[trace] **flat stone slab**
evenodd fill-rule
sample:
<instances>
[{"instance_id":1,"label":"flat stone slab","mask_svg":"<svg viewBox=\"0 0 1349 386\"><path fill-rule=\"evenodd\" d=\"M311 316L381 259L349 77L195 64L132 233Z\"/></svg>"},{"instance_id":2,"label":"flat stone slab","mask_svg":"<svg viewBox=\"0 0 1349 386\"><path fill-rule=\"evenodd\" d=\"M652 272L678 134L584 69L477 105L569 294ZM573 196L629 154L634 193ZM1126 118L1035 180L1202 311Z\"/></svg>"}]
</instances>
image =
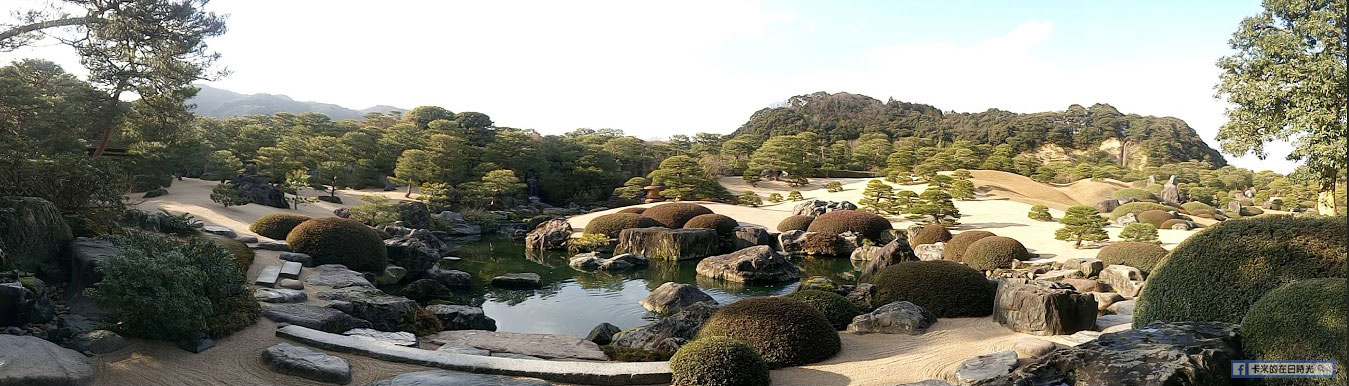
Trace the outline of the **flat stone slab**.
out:
<instances>
[{"instance_id":1,"label":"flat stone slab","mask_svg":"<svg viewBox=\"0 0 1349 386\"><path fill-rule=\"evenodd\" d=\"M495 277L491 280L490 284L495 287L506 288L523 288L528 289L541 287L541 279L540 275L533 273L507 273Z\"/></svg>"},{"instance_id":2,"label":"flat stone slab","mask_svg":"<svg viewBox=\"0 0 1349 386\"><path fill-rule=\"evenodd\" d=\"M95 374L95 370L89 358L79 352L61 347L38 337L30 336L0 335L0 385L83 385L91 381ZM669 382L668 373L665 382Z\"/></svg>"},{"instance_id":3,"label":"flat stone slab","mask_svg":"<svg viewBox=\"0 0 1349 386\"><path fill-rule=\"evenodd\" d=\"M240 235L234 238L236 239L234 240L250 244L259 242L259 239L257 237L248 235Z\"/></svg>"},{"instance_id":4,"label":"flat stone slab","mask_svg":"<svg viewBox=\"0 0 1349 386\"><path fill-rule=\"evenodd\" d=\"M316 381L343 384L350 383L352 374L350 364L342 358L319 352L306 348L285 343L279 343L264 350L261 355L264 363L271 371L284 374L296 376Z\"/></svg>"},{"instance_id":5,"label":"flat stone slab","mask_svg":"<svg viewBox=\"0 0 1349 386\"><path fill-rule=\"evenodd\" d=\"M314 267L310 274L305 280L307 284L340 288L355 286L370 287L375 287L359 272L353 271L342 265L336 264L327 264Z\"/></svg>"},{"instance_id":6,"label":"flat stone slab","mask_svg":"<svg viewBox=\"0 0 1349 386\"><path fill-rule=\"evenodd\" d=\"M289 261L283 264L280 269L279 276L283 278L292 279L298 279L302 268L302 263Z\"/></svg>"},{"instance_id":7,"label":"flat stone slab","mask_svg":"<svg viewBox=\"0 0 1349 386\"><path fill-rule=\"evenodd\" d=\"M418 343L417 337L413 333L407 332L389 332L370 329L360 328L346 331L341 334L361 338L368 338L375 341L388 344L410 347L417 347Z\"/></svg>"},{"instance_id":8,"label":"flat stone slab","mask_svg":"<svg viewBox=\"0 0 1349 386\"><path fill-rule=\"evenodd\" d=\"M276 322L282 322L322 331L338 333L357 328L371 328L371 324L367 321L353 317L336 309L306 304L286 304L274 306L265 307L262 315Z\"/></svg>"},{"instance_id":9,"label":"flat stone slab","mask_svg":"<svg viewBox=\"0 0 1349 386\"><path fill-rule=\"evenodd\" d=\"M231 238L235 238L239 235L235 231L231 229L226 227L210 225L206 225L201 228L202 232L224 236Z\"/></svg>"},{"instance_id":10,"label":"flat stone slab","mask_svg":"<svg viewBox=\"0 0 1349 386\"><path fill-rule=\"evenodd\" d=\"M254 297L259 301L270 303L295 303L307 301L307 295L304 291L291 289L279 288L257 288L254 293Z\"/></svg>"},{"instance_id":11,"label":"flat stone slab","mask_svg":"<svg viewBox=\"0 0 1349 386\"><path fill-rule=\"evenodd\" d=\"M324 332L296 325L292 325L278 329L276 335L327 350L353 353L387 361L412 364L449 370L531 377L565 383L598 385L662 384L672 382L668 362L584 362L531 360L460 354L381 344L358 338Z\"/></svg>"},{"instance_id":12,"label":"flat stone slab","mask_svg":"<svg viewBox=\"0 0 1349 386\"><path fill-rule=\"evenodd\" d=\"M1133 321L1132 315L1103 315L1096 318L1096 331L1102 331L1108 328L1120 325L1131 325Z\"/></svg>"},{"instance_id":13,"label":"flat stone slab","mask_svg":"<svg viewBox=\"0 0 1349 386\"><path fill-rule=\"evenodd\" d=\"M533 378L525 378L494 375L454 372L443 370L428 370L401 374L392 378L375 381L371 386L416 386L439 385L475 386L549 386L553 383Z\"/></svg>"},{"instance_id":14,"label":"flat stone slab","mask_svg":"<svg viewBox=\"0 0 1349 386\"><path fill-rule=\"evenodd\" d=\"M272 265L263 268L254 282L257 285L268 287L274 287L279 278L282 266Z\"/></svg>"},{"instance_id":15,"label":"flat stone slab","mask_svg":"<svg viewBox=\"0 0 1349 386\"><path fill-rule=\"evenodd\" d=\"M1010 373L1017 363L1017 354L1013 351L1004 351L980 356L962 362L957 368L955 372L956 379L962 384L968 385L995 378Z\"/></svg>"},{"instance_id":16,"label":"flat stone slab","mask_svg":"<svg viewBox=\"0 0 1349 386\"><path fill-rule=\"evenodd\" d=\"M294 279L282 279L277 282L277 286L282 288L298 290L302 290L304 287L304 283L298 280Z\"/></svg>"},{"instance_id":17,"label":"flat stone slab","mask_svg":"<svg viewBox=\"0 0 1349 386\"><path fill-rule=\"evenodd\" d=\"M257 249L268 250L287 252L291 251L285 241L273 241L268 240L264 241L260 241L253 247Z\"/></svg>"},{"instance_id":18,"label":"flat stone slab","mask_svg":"<svg viewBox=\"0 0 1349 386\"><path fill-rule=\"evenodd\" d=\"M315 266L313 258L308 254L293 252L280 252L280 259L289 262L298 262L307 267L311 267Z\"/></svg>"},{"instance_id":19,"label":"flat stone slab","mask_svg":"<svg viewBox=\"0 0 1349 386\"><path fill-rule=\"evenodd\" d=\"M477 330L458 330L456 331L444 331L431 336L430 341L441 344L450 343L460 343L497 353L510 353L521 354L548 359L590 360L605 361L610 360L597 344L576 336L551 334L500 332Z\"/></svg>"},{"instance_id":20,"label":"flat stone slab","mask_svg":"<svg viewBox=\"0 0 1349 386\"><path fill-rule=\"evenodd\" d=\"M446 343L437 348L436 351L445 352L468 355L490 356L491 352L488 350L481 349L464 344L456 343Z\"/></svg>"}]
</instances>

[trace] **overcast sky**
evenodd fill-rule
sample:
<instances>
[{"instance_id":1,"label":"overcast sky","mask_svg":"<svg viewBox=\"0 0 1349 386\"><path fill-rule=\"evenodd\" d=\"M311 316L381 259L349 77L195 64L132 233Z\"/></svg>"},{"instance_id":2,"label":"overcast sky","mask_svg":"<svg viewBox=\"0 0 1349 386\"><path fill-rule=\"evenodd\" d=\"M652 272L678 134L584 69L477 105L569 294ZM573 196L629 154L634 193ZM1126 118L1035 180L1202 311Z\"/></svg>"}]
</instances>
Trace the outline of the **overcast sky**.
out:
<instances>
[{"instance_id":1,"label":"overcast sky","mask_svg":"<svg viewBox=\"0 0 1349 386\"><path fill-rule=\"evenodd\" d=\"M238 92L286 94L296 99L334 103L357 109L379 104L399 106L438 105L452 110L488 113L498 125L558 133L577 128L614 128L647 139L699 132L730 133L755 111L792 96L818 91L855 93L932 105L947 111L974 112L997 108L1018 112L1061 111L1073 104L1109 103L1125 113L1181 117L1214 147L1225 104L1214 98L1218 58L1231 52L1226 42L1242 18L1260 11L1257 0L1096 2L1090 1L1005 2L909 1L691 1L671 2L447 1L215 0L208 8L229 15L227 34L210 42L233 75L208 84ZM70 50L57 46L0 54L0 61L40 55L63 64L73 72L82 73ZM1289 147L1275 145L1268 160L1228 157L1235 165L1258 170L1290 171L1294 164L1283 159Z\"/></svg>"}]
</instances>

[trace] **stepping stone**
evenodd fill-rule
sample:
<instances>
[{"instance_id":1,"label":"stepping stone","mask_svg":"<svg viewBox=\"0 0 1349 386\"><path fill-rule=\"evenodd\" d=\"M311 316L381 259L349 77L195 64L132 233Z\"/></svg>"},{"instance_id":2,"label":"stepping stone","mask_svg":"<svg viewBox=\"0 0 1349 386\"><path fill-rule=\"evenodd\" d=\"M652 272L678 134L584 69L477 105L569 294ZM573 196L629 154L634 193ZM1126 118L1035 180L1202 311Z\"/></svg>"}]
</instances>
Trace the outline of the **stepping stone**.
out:
<instances>
[{"instance_id":1,"label":"stepping stone","mask_svg":"<svg viewBox=\"0 0 1349 386\"><path fill-rule=\"evenodd\" d=\"M1013 351L1005 351L976 357L962 362L957 368L955 372L956 379L962 384L971 385L1010 373L1017 363L1017 354Z\"/></svg>"},{"instance_id":2,"label":"stepping stone","mask_svg":"<svg viewBox=\"0 0 1349 386\"><path fill-rule=\"evenodd\" d=\"M260 240L254 236L244 235L240 235L235 238L235 240L245 243L256 243Z\"/></svg>"},{"instance_id":3,"label":"stepping stone","mask_svg":"<svg viewBox=\"0 0 1349 386\"><path fill-rule=\"evenodd\" d=\"M390 379L385 379L377 381L372 384L383 386L409 386L432 385L490 385L513 386L549 386L553 383L533 378L521 378L499 375L480 374L442 370L428 370L401 374Z\"/></svg>"},{"instance_id":4,"label":"stepping stone","mask_svg":"<svg viewBox=\"0 0 1349 386\"><path fill-rule=\"evenodd\" d=\"M541 276L535 273L508 273L494 277L491 281L491 285L495 287L506 288L523 288L528 289L541 287Z\"/></svg>"},{"instance_id":5,"label":"stepping stone","mask_svg":"<svg viewBox=\"0 0 1349 386\"><path fill-rule=\"evenodd\" d=\"M351 382L351 366L345 359L306 348L285 343L279 343L264 350L261 355L264 363L271 371L300 377L321 382L344 384Z\"/></svg>"},{"instance_id":6,"label":"stepping stone","mask_svg":"<svg viewBox=\"0 0 1349 386\"><path fill-rule=\"evenodd\" d=\"M293 252L281 252L279 256L281 260L300 263L306 267L313 267L315 266L313 258L308 254Z\"/></svg>"},{"instance_id":7,"label":"stepping stone","mask_svg":"<svg viewBox=\"0 0 1349 386\"><path fill-rule=\"evenodd\" d=\"M441 352L445 352L468 355L488 356L492 355L490 351L459 343L446 343L435 350Z\"/></svg>"},{"instance_id":8,"label":"stepping stone","mask_svg":"<svg viewBox=\"0 0 1349 386\"><path fill-rule=\"evenodd\" d=\"M367 339L381 343L400 346L411 347L417 347L418 343L417 338L413 333L407 332L388 332L371 329L359 328L357 329L352 329L342 333L344 335Z\"/></svg>"},{"instance_id":9,"label":"stepping stone","mask_svg":"<svg viewBox=\"0 0 1349 386\"><path fill-rule=\"evenodd\" d=\"M279 274L281 278L293 279L297 279L300 273L302 268L302 264L298 262L288 261L281 266Z\"/></svg>"},{"instance_id":10,"label":"stepping stone","mask_svg":"<svg viewBox=\"0 0 1349 386\"><path fill-rule=\"evenodd\" d=\"M513 353L548 359L609 361L608 357L595 343L577 336L551 334L496 332L477 330L460 330L458 331L445 331L429 336L430 341L437 344L457 343L491 351L493 353Z\"/></svg>"},{"instance_id":11,"label":"stepping stone","mask_svg":"<svg viewBox=\"0 0 1349 386\"><path fill-rule=\"evenodd\" d=\"M230 238L235 238L238 236L236 232L230 228L219 226L208 225L201 228L203 232L229 237Z\"/></svg>"},{"instance_id":12,"label":"stepping stone","mask_svg":"<svg viewBox=\"0 0 1349 386\"><path fill-rule=\"evenodd\" d=\"M289 252L288 244L284 241L260 241L254 248L258 249L267 250L273 250L278 251Z\"/></svg>"},{"instance_id":13,"label":"stepping stone","mask_svg":"<svg viewBox=\"0 0 1349 386\"><path fill-rule=\"evenodd\" d=\"M350 270L346 266L335 264L327 264L315 267L305 281L310 285L328 286L334 288L341 288L355 286L369 287L373 288L375 286L369 282L362 273Z\"/></svg>"},{"instance_id":14,"label":"stepping stone","mask_svg":"<svg viewBox=\"0 0 1349 386\"><path fill-rule=\"evenodd\" d=\"M303 327L333 333L339 333L356 328L371 328L370 322L356 318L336 309L306 304L286 304L282 305L264 307L263 315L272 321L292 324Z\"/></svg>"},{"instance_id":15,"label":"stepping stone","mask_svg":"<svg viewBox=\"0 0 1349 386\"><path fill-rule=\"evenodd\" d=\"M300 290L304 289L304 283L298 280L292 279L282 279L278 281L277 286L282 288Z\"/></svg>"},{"instance_id":16,"label":"stepping stone","mask_svg":"<svg viewBox=\"0 0 1349 386\"><path fill-rule=\"evenodd\" d=\"M299 290L279 288L256 288L254 295L255 299L263 302L272 303L295 303L307 301L307 296L305 292Z\"/></svg>"},{"instance_id":17,"label":"stepping stone","mask_svg":"<svg viewBox=\"0 0 1349 386\"><path fill-rule=\"evenodd\" d=\"M268 287L274 287L279 278L282 266L272 265L263 268L263 269L255 281L255 284Z\"/></svg>"}]
</instances>

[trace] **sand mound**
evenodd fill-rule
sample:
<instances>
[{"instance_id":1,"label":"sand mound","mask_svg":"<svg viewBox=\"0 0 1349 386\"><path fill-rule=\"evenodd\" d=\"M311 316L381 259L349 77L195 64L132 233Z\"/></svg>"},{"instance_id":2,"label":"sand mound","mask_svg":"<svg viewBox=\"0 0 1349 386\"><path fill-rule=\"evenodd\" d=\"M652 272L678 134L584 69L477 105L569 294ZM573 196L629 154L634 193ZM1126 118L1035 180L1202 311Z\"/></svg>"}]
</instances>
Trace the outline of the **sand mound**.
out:
<instances>
[{"instance_id":1,"label":"sand mound","mask_svg":"<svg viewBox=\"0 0 1349 386\"><path fill-rule=\"evenodd\" d=\"M1094 181L1086 179L1063 185L1047 184L1036 181L1028 177L1012 173L990 170L972 170L971 181L978 187L987 187L991 195L1009 198L1017 201L1043 205L1062 210L1075 205L1084 205L1093 206L1100 201L1110 198L1116 190L1127 188L1128 184L1113 180Z\"/></svg>"}]
</instances>

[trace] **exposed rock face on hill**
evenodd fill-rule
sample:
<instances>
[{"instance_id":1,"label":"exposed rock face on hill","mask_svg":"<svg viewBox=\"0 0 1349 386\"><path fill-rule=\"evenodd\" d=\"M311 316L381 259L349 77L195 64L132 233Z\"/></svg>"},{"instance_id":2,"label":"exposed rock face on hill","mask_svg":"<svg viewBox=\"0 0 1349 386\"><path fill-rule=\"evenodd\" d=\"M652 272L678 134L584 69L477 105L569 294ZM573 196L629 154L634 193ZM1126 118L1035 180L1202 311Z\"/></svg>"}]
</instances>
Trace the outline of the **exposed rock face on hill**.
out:
<instances>
[{"instance_id":1,"label":"exposed rock face on hill","mask_svg":"<svg viewBox=\"0 0 1349 386\"><path fill-rule=\"evenodd\" d=\"M297 101L285 95L269 94L243 94L199 84L194 84L201 90L188 103L195 106L193 112L200 115L221 118L259 114L269 115L282 112L297 114L313 112L326 115L333 120L360 120L365 114L374 112L385 113L392 111L406 111L407 109L381 105L359 110L355 110L332 104L307 101Z\"/></svg>"}]
</instances>

